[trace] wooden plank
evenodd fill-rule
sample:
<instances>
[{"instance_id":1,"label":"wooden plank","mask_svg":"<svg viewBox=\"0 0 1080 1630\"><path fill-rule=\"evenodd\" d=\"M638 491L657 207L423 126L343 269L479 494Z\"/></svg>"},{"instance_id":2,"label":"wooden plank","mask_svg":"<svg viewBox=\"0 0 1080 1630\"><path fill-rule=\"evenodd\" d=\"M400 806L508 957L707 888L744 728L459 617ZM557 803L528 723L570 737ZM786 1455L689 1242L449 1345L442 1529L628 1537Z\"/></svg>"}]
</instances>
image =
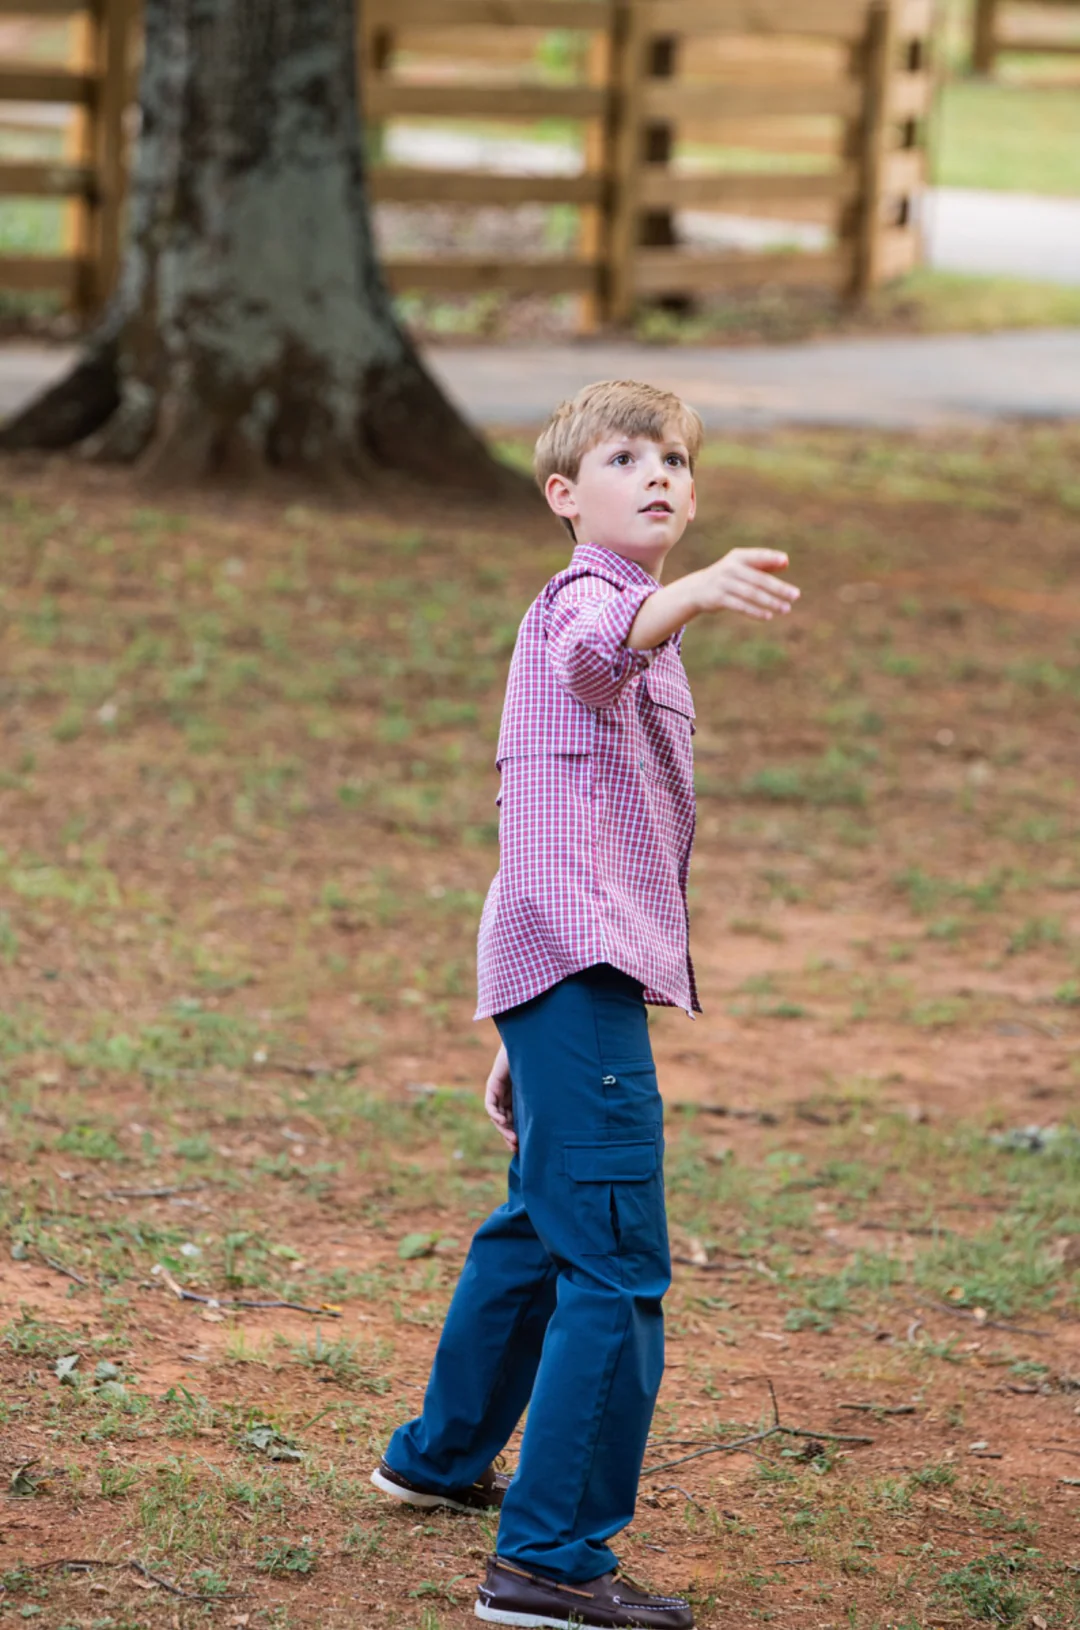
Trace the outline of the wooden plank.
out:
<instances>
[{"instance_id":1,"label":"wooden plank","mask_svg":"<svg viewBox=\"0 0 1080 1630\"><path fill-rule=\"evenodd\" d=\"M508 64L532 65L547 35L546 31L531 29L480 29L466 30L449 28L405 30L395 28L395 48L402 55L413 59L464 62L502 67Z\"/></svg>"},{"instance_id":2,"label":"wooden plank","mask_svg":"<svg viewBox=\"0 0 1080 1630\"><path fill-rule=\"evenodd\" d=\"M787 201L803 203L809 200L842 201L850 199L857 189L857 173L850 167L843 171L823 174L790 173L721 173L673 174L662 170L656 174L646 165L640 185L639 196L641 204L658 206L666 204L673 208L722 208L726 206L747 206L751 211L761 203L775 204Z\"/></svg>"},{"instance_id":3,"label":"wooden plank","mask_svg":"<svg viewBox=\"0 0 1080 1630\"><path fill-rule=\"evenodd\" d=\"M917 191L925 184L927 155L924 148L914 148L885 153L884 162L884 173L883 190L887 195L901 195Z\"/></svg>"},{"instance_id":4,"label":"wooden plank","mask_svg":"<svg viewBox=\"0 0 1080 1630\"><path fill-rule=\"evenodd\" d=\"M647 24L651 30L684 35L701 34L711 35L727 33L797 35L855 41L861 37L865 24L866 0L639 0L647 14Z\"/></svg>"},{"instance_id":5,"label":"wooden plank","mask_svg":"<svg viewBox=\"0 0 1080 1630\"><path fill-rule=\"evenodd\" d=\"M982 74L992 74L995 64L998 0L975 0L972 64L975 72Z\"/></svg>"},{"instance_id":6,"label":"wooden plank","mask_svg":"<svg viewBox=\"0 0 1080 1630\"><path fill-rule=\"evenodd\" d=\"M903 0L897 20L897 32L900 39L906 40L931 36L934 30L936 10L936 0Z\"/></svg>"},{"instance_id":7,"label":"wooden plank","mask_svg":"<svg viewBox=\"0 0 1080 1630\"><path fill-rule=\"evenodd\" d=\"M599 266L579 260L533 260L497 261L433 258L413 261L390 261L382 268L394 292L427 291L451 294L465 294L496 290L522 294L594 293L599 282Z\"/></svg>"},{"instance_id":8,"label":"wooden plank","mask_svg":"<svg viewBox=\"0 0 1080 1630\"><path fill-rule=\"evenodd\" d=\"M641 254L638 190L641 180L644 139L642 101L647 63L648 34L642 0L620 0L612 31L611 105L609 119L609 174L611 189L604 241L603 306L605 318L612 323L627 323L633 314L639 258Z\"/></svg>"},{"instance_id":9,"label":"wooden plank","mask_svg":"<svg viewBox=\"0 0 1080 1630\"><path fill-rule=\"evenodd\" d=\"M600 175L560 176L537 176L526 174L503 174L375 165L368 173L374 199L380 202L411 203L435 202L472 205L511 206L523 203L599 205L604 195L604 181Z\"/></svg>"},{"instance_id":10,"label":"wooden plank","mask_svg":"<svg viewBox=\"0 0 1080 1630\"><path fill-rule=\"evenodd\" d=\"M838 155L840 148L836 127L828 120L806 121L796 126L791 121L726 119L722 117L679 121L679 139L684 143L740 147L765 152Z\"/></svg>"},{"instance_id":11,"label":"wooden plank","mask_svg":"<svg viewBox=\"0 0 1080 1630\"><path fill-rule=\"evenodd\" d=\"M639 296L694 294L700 295L732 289L748 289L772 285L814 286L839 284L847 268L847 257L841 252L794 254L731 254L719 256L695 256L672 250L641 250L635 259L635 287Z\"/></svg>"},{"instance_id":12,"label":"wooden plank","mask_svg":"<svg viewBox=\"0 0 1080 1630\"><path fill-rule=\"evenodd\" d=\"M610 181L614 106L608 97L608 117L587 121L584 126L583 158L586 171L603 178L602 197L599 206L582 208L578 214L578 254L589 263L597 262L603 254L608 219L612 200ZM589 35L584 66L586 82L606 90L612 82L613 33L610 28ZM599 286L578 299L578 331L582 334L596 333L603 322L601 291Z\"/></svg>"},{"instance_id":13,"label":"wooden plank","mask_svg":"<svg viewBox=\"0 0 1080 1630\"><path fill-rule=\"evenodd\" d=\"M93 75L57 65L47 66L31 63L8 63L0 65L0 101L60 103L87 106L93 103L96 92L96 83Z\"/></svg>"},{"instance_id":14,"label":"wooden plank","mask_svg":"<svg viewBox=\"0 0 1080 1630\"><path fill-rule=\"evenodd\" d=\"M95 171L95 185L91 191L67 204L63 212L61 251L67 257L75 259L85 268L69 303L77 318L84 321L88 316L89 269L95 260L94 223L97 192ZM64 119L64 156L68 163L94 168L95 163L93 140L94 112L86 104L75 107ZM96 65L97 18L87 10L71 18L67 29L68 43L67 66L74 71L83 74L92 74Z\"/></svg>"},{"instance_id":15,"label":"wooden plank","mask_svg":"<svg viewBox=\"0 0 1080 1630\"><path fill-rule=\"evenodd\" d=\"M707 116L734 118L787 118L817 116L851 117L858 112L861 101L860 87L855 80L840 80L834 83L809 82L802 85L767 86L719 85L681 81L648 83L643 90L643 106L646 117L661 119L700 119Z\"/></svg>"},{"instance_id":16,"label":"wooden plank","mask_svg":"<svg viewBox=\"0 0 1080 1630\"><path fill-rule=\"evenodd\" d=\"M888 97L888 116L898 120L918 119L928 115L933 104L934 86L932 75L928 72L896 75L892 79Z\"/></svg>"},{"instance_id":17,"label":"wooden plank","mask_svg":"<svg viewBox=\"0 0 1080 1630\"><path fill-rule=\"evenodd\" d=\"M60 292L70 302L74 300L85 271L84 263L75 257L30 256L24 257L0 256L0 288L19 292Z\"/></svg>"},{"instance_id":18,"label":"wooden plank","mask_svg":"<svg viewBox=\"0 0 1080 1630\"><path fill-rule=\"evenodd\" d=\"M1014 36L1010 33L1004 33L997 38L996 51L1048 55L1074 55L1080 53L1080 38L1070 41L1059 38L1055 40L1022 35Z\"/></svg>"},{"instance_id":19,"label":"wooden plank","mask_svg":"<svg viewBox=\"0 0 1080 1630\"><path fill-rule=\"evenodd\" d=\"M387 26L399 30L418 27L457 28L481 27L486 28L524 27L545 30L567 29L586 30L601 29L609 27L613 8L610 0L364 0L369 16L368 26Z\"/></svg>"},{"instance_id":20,"label":"wooden plank","mask_svg":"<svg viewBox=\"0 0 1080 1630\"><path fill-rule=\"evenodd\" d=\"M604 110L606 95L602 88L587 86L482 86L465 84L413 85L381 80L369 85L366 94L366 113L374 120L409 117L509 120L580 119L599 117Z\"/></svg>"},{"instance_id":21,"label":"wooden plank","mask_svg":"<svg viewBox=\"0 0 1080 1630\"><path fill-rule=\"evenodd\" d=\"M94 194L95 178L92 166L60 162L38 161L0 162L0 196L10 197L63 198L89 198Z\"/></svg>"},{"instance_id":22,"label":"wooden plank","mask_svg":"<svg viewBox=\"0 0 1080 1630\"><path fill-rule=\"evenodd\" d=\"M878 260L882 230L883 181L886 152L885 136L890 120L890 93L894 88L893 70L896 54L896 31L897 9L892 0L874 0L869 13L866 47L865 98L861 127L860 160L861 180L859 205L854 228L851 295L855 301L864 300L879 279Z\"/></svg>"},{"instance_id":23,"label":"wooden plank","mask_svg":"<svg viewBox=\"0 0 1080 1630\"><path fill-rule=\"evenodd\" d=\"M911 227L891 228L882 233L878 255L878 267L879 281L887 281L907 274L917 268L921 260L921 241L919 232Z\"/></svg>"},{"instance_id":24,"label":"wooden plank","mask_svg":"<svg viewBox=\"0 0 1080 1630\"><path fill-rule=\"evenodd\" d=\"M119 274L122 226L127 180L123 122L127 104L128 54L129 37L134 19L130 0L98 0L97 63L100 91L95 120L94 141L100 196L97 223L97 241L93 283L89 293L92 308L102 309L112 293Z\"/></svg>"},{"instance_id":25,"label":"wooden plank","mask_svg":"<svg viewBox=\"0 0 1080 1630\"><path fill-rule=\"evenodd\" d=\"M0 17L15 16L29 20L38 21L43 19L70 16L87 10L88 0L0 0Z\"/></svg>"}]
</instances>

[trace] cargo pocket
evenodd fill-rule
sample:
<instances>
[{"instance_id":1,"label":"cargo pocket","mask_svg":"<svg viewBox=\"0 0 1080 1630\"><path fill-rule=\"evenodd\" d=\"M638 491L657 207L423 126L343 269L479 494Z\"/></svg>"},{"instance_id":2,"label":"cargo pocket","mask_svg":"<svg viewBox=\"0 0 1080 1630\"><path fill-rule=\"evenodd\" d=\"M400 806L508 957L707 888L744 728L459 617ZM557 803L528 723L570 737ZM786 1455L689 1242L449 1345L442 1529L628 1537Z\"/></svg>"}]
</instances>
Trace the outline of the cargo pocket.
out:
<instances>
[{"instance_id":1,"label":"cargo pocket","mask_svg":"<svg viewBox=\"0 0 1080 1630\"><path fill-rule=\"evenodd\" d=\"M570 1185L570 1200L581 1255L611 1257L655 1252L663 1246L665 1232L660 1147L655 1139L618 1142L577 1142L564 1144L565 1171Z\"/></svg>"}]
</instances>

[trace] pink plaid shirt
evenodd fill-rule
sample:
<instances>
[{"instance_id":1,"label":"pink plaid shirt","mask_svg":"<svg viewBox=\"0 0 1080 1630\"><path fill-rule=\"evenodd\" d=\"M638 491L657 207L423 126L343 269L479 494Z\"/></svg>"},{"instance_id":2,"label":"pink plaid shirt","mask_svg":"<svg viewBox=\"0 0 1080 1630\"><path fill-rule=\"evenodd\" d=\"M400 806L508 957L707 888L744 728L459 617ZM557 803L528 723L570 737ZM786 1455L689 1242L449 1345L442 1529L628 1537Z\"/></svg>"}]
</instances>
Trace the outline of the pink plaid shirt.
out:
<instances>
[{"instance_id":1,"label":"pink plaid shirt","mask_svg":"<svg viewBox=\"0 0 1080 1630\"><path fill-rule=\"evenodd\" d=\"M607 962L642 982L646 1002L700 1011L689 948L686 885L695 824L692 748L694 708L680 654L681 630L655 651L631 651L624 643L641 604L659 585L640 565L603 547L575 547L570 566L551 580L524 616L511 665L496 762L501 773L500 866L486 898L478 936L479 1019L507 1010L594 963Z\"/></svg>"}]
</instances>

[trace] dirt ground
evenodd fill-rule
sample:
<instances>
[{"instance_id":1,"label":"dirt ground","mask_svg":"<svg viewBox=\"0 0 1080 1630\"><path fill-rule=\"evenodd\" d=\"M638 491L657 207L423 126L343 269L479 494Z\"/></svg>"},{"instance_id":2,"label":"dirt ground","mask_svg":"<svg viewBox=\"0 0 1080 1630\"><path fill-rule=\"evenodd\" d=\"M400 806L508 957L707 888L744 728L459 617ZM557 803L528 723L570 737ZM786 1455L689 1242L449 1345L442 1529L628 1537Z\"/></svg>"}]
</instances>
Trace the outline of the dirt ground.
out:
<instances>
[{"instance_id":1,"label":"dirt ground","mask_svg":"<svg viewBox=\"0 0 1080 1630\"><path fill-rule=\"evenodd\" d=\"M393 1509L367 1482L387 1433L417 1408L442 1315L472 1229L501 1196L506 1166L478 1102L496 1034L471 1022L476 918L496 862L494 746L505 670L520 614L567 551L545 516L449 512L402 502L371 512L206 495L163 508L120 476L61 462L8 462L0 502L0 721L0 1621L53 1627L354 1626L455 1630L472 1621L472 1585L495 1541L492 1522ZM690 910L704 1017L656 1011L653 1035L668 1111L667 1175L676 1279L668 1301L668 1365L636 1517L616 1545L632 1576L692 1593L700 1625L870 1629L1080 1623L1080 802L1079 433L1032 426L949 440L819 433L715 442L701 472L701 511L673 573L750 542L788 548L804 600L783 628L714 621L687 632L700 802ZM232 1307L228 1300L297 1302L304 1309Z\"/></svg>"}]
</instances>

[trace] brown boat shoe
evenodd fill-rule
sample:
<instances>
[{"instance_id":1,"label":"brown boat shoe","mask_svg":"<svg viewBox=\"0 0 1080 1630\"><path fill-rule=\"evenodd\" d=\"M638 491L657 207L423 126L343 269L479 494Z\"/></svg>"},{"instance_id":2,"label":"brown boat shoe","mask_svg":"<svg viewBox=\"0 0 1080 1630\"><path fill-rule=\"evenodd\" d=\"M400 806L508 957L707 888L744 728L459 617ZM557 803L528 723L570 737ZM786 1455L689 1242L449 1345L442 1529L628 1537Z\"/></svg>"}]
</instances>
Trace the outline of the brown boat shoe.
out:
<instances>
[{"instance_id":1,"label":"brown boat shoe","mask_svg":"<svg viewBox=\"0 0 1080 1630\"><path fill-rule=\"evenodd\" d=\"M489 1466L477 1481L469 1486L442 1492L416 1484L391 1468L384 1457L371 1475L370 1482L383 1492L408 1505L428 1509L440 1507L466 1512L498 1509L501 1505L510 1482L509 1475Z\"/></svg>"},{"instance_id":2,"label":"brown boat shoe","mask_svg":"<svg viewBox=\"0 0 1080 1630\"><path fill-rule=\"evenodd\" d=\"M651 1594L632 1584L625 1576L610 1572L581 1585L569 1585L528 1572L499 1558L490 1557L485 1582L479 1586L474 1615L486 1622L524 1627L549 1627L553 1630L567 1630L571 1625L586 1630L694 1630L693 1612L686 1599Z\"/></svg>"}]
</instances>

